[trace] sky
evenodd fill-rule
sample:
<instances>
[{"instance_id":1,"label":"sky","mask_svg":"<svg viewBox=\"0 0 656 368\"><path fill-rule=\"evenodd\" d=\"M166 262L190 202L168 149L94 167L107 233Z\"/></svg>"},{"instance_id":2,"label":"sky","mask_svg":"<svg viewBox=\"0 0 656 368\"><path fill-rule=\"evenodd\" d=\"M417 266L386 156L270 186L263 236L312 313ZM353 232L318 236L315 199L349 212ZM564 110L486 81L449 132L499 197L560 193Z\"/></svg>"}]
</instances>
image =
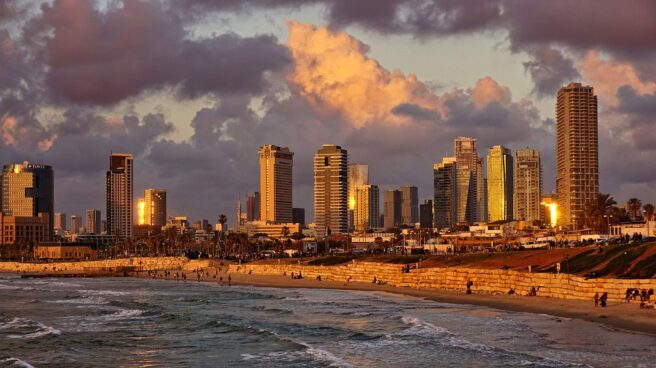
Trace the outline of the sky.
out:
<instances>
[{"instance_id":1,"label":"sky","mask_svg":"<svg viewBox=\"0 0 656 368\"><path fill-rule=\"evenodd\" d=\"M308 220L312 221L312 158L322 144L338 144L349 151L349 161L370 164L370 182L385 190L408 184L418 186L420 200L432 198L432 165L452 153L454 137L475 137L481 157L493 145L502 144L512 149L532 147L542 152L545 192L555 189L554 99L558 88L574 81L592 85L599 99L600 188L622 202L632 197L654 203L656 195L656 2L645 0L596 0L532 2L513 0L465 1L443 0L185 0L50 0L0 0L0 162L7 164L26 160L52 165L55 171L55 211L78 215L91 208L104 209L105 176L110 152L127 152L135 154L135 198L150 187L168 190L168 214L215 220L221 212L233 219L238 198L259 189L257 148L265 143L289 147L294 153L294 207L305 207Z\"/></svg>"}]
</instances>

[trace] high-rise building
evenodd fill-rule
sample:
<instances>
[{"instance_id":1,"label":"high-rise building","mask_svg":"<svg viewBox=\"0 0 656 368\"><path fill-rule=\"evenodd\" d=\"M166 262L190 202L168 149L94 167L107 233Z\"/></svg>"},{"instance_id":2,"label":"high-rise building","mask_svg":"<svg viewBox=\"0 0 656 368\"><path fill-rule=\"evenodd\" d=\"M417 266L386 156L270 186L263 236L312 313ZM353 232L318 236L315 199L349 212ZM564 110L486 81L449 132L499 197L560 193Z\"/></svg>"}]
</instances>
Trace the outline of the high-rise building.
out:
<instances>
[{"instance_id":1,"label":"high-rise building","mask_svg":"<svg viewBox=\"0 0 656 368\"><path fill-rule=\"evenodd\" d=\"M487 157L487 201L488 222L505 221L510 221L513 217L513 188L514 184L513 171L514 171L513 158L511 151L507 148L499 145L495 145L489 149Z\"/></svg>"},{"instance_id":2,"label":"high-rise building","mask_svg":"<svg viewBox=\"0 0 656 368\"><path fill-rule=\"evenodd\" d=\"M63 235L64 233L67 229L67 223L66 214L64 213L55 213L54 216L54 231L59 235Z\"/></svg>"},{"instance_id":3,"label":"high-rise building","mask_svg":"<svg viewBox=\"0 0 656 368\"><path fill-rule=\"evenodd\" d=\"M326 144L322 146L314 157L314 202L316 231L319 236L330 233L346 233L348 229L348 220L347 215L348 207L347 188L347 171L348 157L347 150L343 149L339 146Z\"/></svg>"},{"instance_id":4,"label":"high-rise building","mask_svg":"<svg viewBox=\"0 0 656 368\"><path fill-rule=\"evenodd\" d=\"M355 226L356 190L358 186L369 184L369 172L368 165L364 164L355 163L351 164L348 164L348 207L349 229L353 230Z\"/></svg>"},{"instance_id":5,"label":"high-rise building","mask_svg":"<svg viewBox=\"0 0 656 368\"><path fill-rule=\"evenodd\" d=\"M402 217L401 200L402 202L401 192L398 190L386 190L383 195L384 211L384 221L383 226L387 229L394 228L400 226L402 222Z\"/></svg>"},{"instance_id":6,"label":"high-rise building","mask_svg":"<svg viewBox=\"0 0 656 368\"><path fill-rule=\"evenodd\" d=\"M48 214L42 218L48 221L48 225L47 234L44 235L45 239L51 239L54 226L54 174L51 166L38 164L32 164L26 161L21 164L4 165L0 181L0 198L1 211L4 216L29 217L39 217L39 214Z\"/></svg>"},{"instance_id":7,"label":"high-rise building","mask_svg":"<svg viewBox=\"0 0 656 368\"><path fill-rule=\"evenodd\" d=\"M295 224L299 224L302 226L306 225L305 224L305 208L294 208L292 209L293 215L293 223Z\"/></svg>"},{"instance_id":8,"label":"high-rise building","mask_svg":"<svg viewBox=\"0 0 656 368\"><path fill-rule=\"evenodd\" d=\"M259 148L260 178L260 221L275 223L288 223L292 221L292 181L293 153L286 147L282 148L274 145L266 145Z\"/></svg>"},{"instance_id":9,"label":"high-rise building","mask_svg":"<svg viewBox=\"0 0 656 368\"><path fill-rule=\"evenodd\" d=\"M423 204L419 204L419 222L421 228L433 228L433 201L429 199L425 199Z\"/></svg>"},{"instance_id":10,"label":"high-rise building","mask_svg":"<svg viewBox=\"0 0 656 368\"><path fill-rule=\"evenodd\" d=\"M81 218L79 216L75 215L71 215L71 233L75 234L79 234L82 226Z\"/></svg>"},{"instance_id":11,"label":"high-rise building","mask_svg":"<svg viewBox=\"0 0 656 368\"><path fill-rule=\"evenodd\" d=\"M247 216L247 222L259 221L260 217L260 193L255 191L252 195L247 196L246 208Z\"/></svg>"},{"instance_id":12,"label":"high-rise building","mask_svg":"<svg viewBox=\"0 0 656 368\"><path fill-rule=\"evenodd\" d=\"M542 219L541 199L542 189L542 170L540 154L537 150L526 148L515 151L514 194L514 203L513 207L515 220L521 220L530 222Z\"/></svg>"},{"instance_id":13,"label":"high-rise building","mask_svg":"<svg viewBox=\"0 0 656 368\"><path fill-rule=\"evenodd\" d=\"M111 154L109 162L109 169L106 174L106 202L107 234L116 235L120 238L128 238L132 236L133 211L133 155L129 154Z\"/></svg>"},{"instance_id":14,"label":"high-rise building","mask_svg":"<svg viewBox=\"0 0 656 368\"><path fill-rule=\"evenodd\" d=\"M418 205L418 188L415 186L403 186L398 189L401 193L401 222L403 225L410 226L414 227L419 220Z\"/></svg>"},{"instance_id":15,"label":"high-rise building","mask_svg":"<svg viewBox=\"0 0 656 368\"><path fill-rule=\"evenodd\" d=\"M457 217L456 215L457 207L456 203L457 199L456 192L457 188L456 183L456 164L455 157L445 157L441 163L434 163L434 176L433 223L435 227L442 228L449 228L455 225Z\"/></svg>"},{"instance_id":16,"label":"high-rise building","mask_svg":"<svg viewBox=\"0 0 656 368\"><path fill-rule=\"evenodd\" d=\"M160 228L166 225L167 221L167 193L165 190L149 189L144 190L143 205L143 221L142 225L149 225Z\"/></svg>"},{"instance_id":17,"label":"high-rise building","mask_svg":"<svg viewBox=\"0 0 656 368\"><path fill-rule=\"evenodd\" d=\"M86 211L86 233L93 234L99 234L102 232L101 225L101 211L96 209L91 209Z\"/></svg>"},{"instance_id":18,"label":"high-rise building","mask_svg":"<svg viewBox=\"0 0 656 368\"><path fill-rule=\"evenodd\" d=\"M486 211L487 203L485 194L486 190L482 158L478 156L475 138L459 137L454 140L454 151L456 163L456 214L458 223L470 223L480 221L487 221L487 215Z\"/></svg>"},{"instance_id":19,"label":"high-rise building","mask_svg":"<svg viewBox=\"0 0 656 368\"><path fill-rule=\"evenodd\" d=\"M362 231L377 227L378 227L379 211L380 213L379 188L375 185L360 185L355 188L355 202L356 204L354 214L355 230Z\"/></svg>"},{"instance_id":20,"label":"high-rise building","mask_svg":"<svg viewBox=\"0 0 656 368\"><path fill-rule=\"evenodd\" d=\"M571 227L576 227L577 222L582 221L586 205L595 200L599 192L598 143L598 131L597 98L591 86L584 86L579 83L570 83L558 91L556 110L557 126L557 173L556 186L558 198L558 209L560 213L558 224Z\"/></svg>"}]
</instances>

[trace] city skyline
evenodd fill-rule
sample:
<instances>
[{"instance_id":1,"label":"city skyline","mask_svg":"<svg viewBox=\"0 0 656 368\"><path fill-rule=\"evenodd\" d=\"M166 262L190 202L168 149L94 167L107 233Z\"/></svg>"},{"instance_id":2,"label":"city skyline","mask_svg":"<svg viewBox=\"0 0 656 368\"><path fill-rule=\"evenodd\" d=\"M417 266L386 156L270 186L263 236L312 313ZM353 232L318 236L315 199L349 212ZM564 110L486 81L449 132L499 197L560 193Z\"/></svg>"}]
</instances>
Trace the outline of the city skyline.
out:
<instances>
[{"instance_id":1,"label":"city skyline","mask_svg":"<svg viewBox=\"0 0 656 368\"><path fill-rule=\"evenodd\" d=\"M495 144L515 150L529 145L542 154L544 192L555 191L555 107L557 89L573 81L594 87L599 99L599 189L622 202L639 194L648 201L656 196L656 177L649 158L654 155L653 109L656 99L656 80L650 62L654 53L650 35L654 17L637 15L656 13L652 3L637 1L629 12L613 2L577 7L563 17L559 0L533 7L506 1L488 1L483 15L469 4L431 3L423 15L454 14L453 23L419 26L416 8L414 1L399 1L374 10L372 23L352 5L329 2L245 2L241 7L201 2L185 9L167 1L100 2L80 1L77 7L57 0L42 8L37 1L4 1L1 18L0 85L7 93L0 98L0 154L8 164L27 160L53 166L57 171L56 212L83 215L88 208L103 208L103 175L107 152L132 152L142 171L134 177L136 193L165 181L170 198L169 213L214 220L219 213L232 213L237 195L259 190L252 178L259 171L251 153L264 143L286 146L295 151L293 204L312 214L312 156L318 145L331 142L347 148L354 162L368 162L381 191L408 183L418 186L420 200L432 198L433 177L430 167L451 152L451 141L461 135L479 139L479 156ZM93 31L101 27L118 37L111 42ZM152 24L135 38L127 31L142 24ZM130 70L123 61L132 57L139 62ZM199 60L191 69L186 60Z\"/></svg>"}]
</instances>

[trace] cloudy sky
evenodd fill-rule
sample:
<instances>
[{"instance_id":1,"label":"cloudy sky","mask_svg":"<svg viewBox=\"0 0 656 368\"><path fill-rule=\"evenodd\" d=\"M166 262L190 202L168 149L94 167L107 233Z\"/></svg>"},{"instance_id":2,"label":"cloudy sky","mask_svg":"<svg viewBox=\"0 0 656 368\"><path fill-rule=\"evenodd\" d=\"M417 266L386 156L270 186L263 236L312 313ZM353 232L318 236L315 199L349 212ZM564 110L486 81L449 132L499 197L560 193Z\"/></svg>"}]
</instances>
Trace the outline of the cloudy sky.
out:
<instances>
[{"instance_id":1,"label":"cloudy sky","mask_svg":"<svg viewBox=\"0 0 656 368\"><path fill-rule=\"evenodd\" d=\"M514 1L402 0L169 0L60 0L50 1L0 0L0 156L2 163L36 161L53 165L56 177L56 211L81 214L87 208L104 208L104 177L110 151L135 154L135 193L151 186L169 191L169 214L216 220L219 212L234 218L237 197L258 189L257 148L265 143L287 146L294 152L294 206L307 208L308 220L312 219L312 156L322 143L336 143L349 150L350 162L369 163L371 182L385 189L407 184L418 185L421 199L432 197L432 164L452 152L452 140L461 135L478 138L480 155L496 143L513 149L531 146L543 154L545 190L554 190L554 129L555 91L572 80L592 85L599 97L599 118L601 189L621 201L637 195L645 203L656 199L656 2L649 0Z\"/></svg>"}]
</instances>

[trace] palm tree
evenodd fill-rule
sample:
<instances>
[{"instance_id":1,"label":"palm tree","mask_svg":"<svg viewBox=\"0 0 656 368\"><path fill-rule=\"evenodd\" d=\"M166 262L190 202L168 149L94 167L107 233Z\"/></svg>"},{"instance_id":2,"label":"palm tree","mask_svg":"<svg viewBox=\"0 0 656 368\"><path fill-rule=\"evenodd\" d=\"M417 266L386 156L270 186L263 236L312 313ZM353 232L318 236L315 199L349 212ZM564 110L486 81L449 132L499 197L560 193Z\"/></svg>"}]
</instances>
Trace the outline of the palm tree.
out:
<instances>
[{"instance_id":1,"label":"palm tree","mask_svg":"<svg viewBox=\"0 0 656 368\"><path fill-rule=\"evenodd\" d=\"M646 221L652 221L653 219L654 213L656 209L653 204L646 204L643 206L644 216Z\"/></svg>"},{"instance_id":2,"label":"palm tree","mask_svg":"<svg viewBox=\"0 0 656 368\"><path fill-rule=\"evenodd\" d=\"M608 194L599 193L596 199L591 202L586 206L584 216L584 224L600 232L602 232L607 226L608 221L606 220L605 216L610 216L613 207L616 203L612 196Z\"/></svg>"},{"instance_id":3,"label":"palm tree","mask_svg":"<svg viewBox=\"0 0 656 368\"><path fill-rule=\"evenodd\" d=\"M627 202L627 207L630 212L632 216L632 221L635 221L642 206L642 204L640 200L636 198L630 198Z\"/></svg>"}]
</instances>

